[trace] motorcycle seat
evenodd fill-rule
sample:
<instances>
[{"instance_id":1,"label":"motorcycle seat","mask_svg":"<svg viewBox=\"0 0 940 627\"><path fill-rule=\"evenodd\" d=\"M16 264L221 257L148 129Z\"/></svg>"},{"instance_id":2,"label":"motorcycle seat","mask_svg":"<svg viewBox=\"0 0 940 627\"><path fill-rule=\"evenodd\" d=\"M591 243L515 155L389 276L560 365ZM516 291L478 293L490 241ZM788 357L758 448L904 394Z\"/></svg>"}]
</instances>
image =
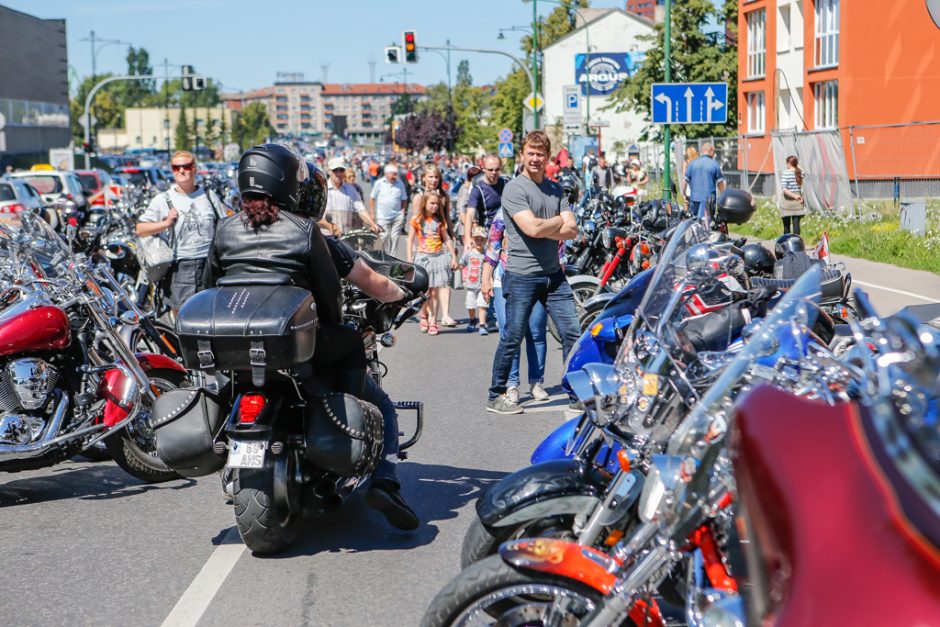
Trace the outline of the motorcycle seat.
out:
<instances>
[{"instance_id":1,"label":"motorcycle seat","mask_svg":"<svg viewBox=\"0 0 940 627\"><path fill-rule=\"evenodd\" d=\"M825 270L822 276L821 291L821 301L824 305L843 301L851 283L851 275L838 269ZM751 277L751 283L752 287L764 287L784 292L796 283L797 278L781 278Z\"/></svg>"}]
</instances>

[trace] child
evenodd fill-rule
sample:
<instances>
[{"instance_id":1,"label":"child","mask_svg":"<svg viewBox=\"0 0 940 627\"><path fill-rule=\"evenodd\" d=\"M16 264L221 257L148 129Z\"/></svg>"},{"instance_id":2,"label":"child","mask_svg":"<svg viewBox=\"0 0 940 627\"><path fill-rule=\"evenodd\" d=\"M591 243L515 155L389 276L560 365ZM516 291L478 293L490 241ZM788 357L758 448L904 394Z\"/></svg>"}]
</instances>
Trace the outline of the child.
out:
<instances>
[{"instance_id":1,"label":"child","mask_svg":"<svg viewBox=\"0 0 940 627\"><path fill-rule=\"evenodd\" d=\"M486 324L487 303L481 293L483 264L485 259L484 248L486 242L487 234L484 228L479 225L472 228L471 239L471 247L464 252L460 262L466 295L465 305L469 314L469 322L467 326L467 332L473 332L477 327L477 319L479 322L479 335L488 335Z\"/></svg>"},{"instance_id":2,"label":"child","mask_svg":"<svg viewBox=\"0 0 940 627\"><path fill-rule=\"evenodd\" d=\"M416 203L415 214L410 223L411 229L408 235L406 252L408 261L424 267L429 276L428 305L428 317L420 317L419 326L421 331L433 335L439 334L438 319L439 297L439 288L448 285L452 278L452 271L458 267L457 259L453 240L450 238L443 213L444 202L440 191L432 190L420 195ZM413 256L415 244L417 244L417 255ZM446 253L450 254L449 260Z\"/></svg>"}]
</instances>

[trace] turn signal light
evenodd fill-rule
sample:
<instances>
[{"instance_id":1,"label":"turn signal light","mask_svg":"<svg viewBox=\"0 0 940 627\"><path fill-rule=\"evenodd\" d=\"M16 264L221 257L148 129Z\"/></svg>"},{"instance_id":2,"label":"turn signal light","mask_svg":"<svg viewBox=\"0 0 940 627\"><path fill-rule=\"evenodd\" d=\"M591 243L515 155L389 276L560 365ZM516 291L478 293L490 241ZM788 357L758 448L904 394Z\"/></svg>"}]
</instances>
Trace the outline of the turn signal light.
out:
<instances>
[{"instance_id":1,"label":"turn signal light","mask_svg":"<svg viewBox=\"0 0 940 627\"><path fill-rule=\"evenodd\" d=\"M651 251L649 245L645 242L641 242L639 246L640 246L640 252L644 255L649 255Z\"/></svg>"},{"instance_id":2,"label":"turn signal light","mask_svg":"<svg viewBox=\"0 0 940 627\"><path fill-rule=\"evenodd\" d=\"M624 473L629 473L631 469L631 464L629 456L624 449L620 449L616 454L619 465L621 469Z\"/></svg>"},{"instance_id":3,"label":"turn signal light","mask_svg":"<svg viewBox=\"0 0 940 627\"><path fill-rule=\"evenodd\" d=\"M239 422L242 424L254 424L266 405L266 398L260 394L246 394L242 396L239 405Z\"/></svg>"}]
</instances>

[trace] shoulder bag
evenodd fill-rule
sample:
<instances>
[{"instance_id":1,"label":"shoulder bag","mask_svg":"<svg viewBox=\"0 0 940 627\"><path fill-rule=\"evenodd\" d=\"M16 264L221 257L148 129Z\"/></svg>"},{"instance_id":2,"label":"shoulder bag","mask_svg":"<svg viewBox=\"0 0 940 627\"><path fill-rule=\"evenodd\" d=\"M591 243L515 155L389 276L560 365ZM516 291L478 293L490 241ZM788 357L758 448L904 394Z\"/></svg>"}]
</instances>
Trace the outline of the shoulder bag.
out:
<instances>
[{"instance_id":1,"label":"shoulder bag","mask_svg":"<svg viewBox=\"0 0 940 627\"><path fill-rule=\"evenodd\" d=\"M162 280L174 262L176 249L175 224L170 229L170 236L171 244L167 244L158 234L138 238L138 251L139 260L150 283L156 283ZM165 193L165 199L169 210L173 208L169 193Z\"/></svg>"}]
</instances>

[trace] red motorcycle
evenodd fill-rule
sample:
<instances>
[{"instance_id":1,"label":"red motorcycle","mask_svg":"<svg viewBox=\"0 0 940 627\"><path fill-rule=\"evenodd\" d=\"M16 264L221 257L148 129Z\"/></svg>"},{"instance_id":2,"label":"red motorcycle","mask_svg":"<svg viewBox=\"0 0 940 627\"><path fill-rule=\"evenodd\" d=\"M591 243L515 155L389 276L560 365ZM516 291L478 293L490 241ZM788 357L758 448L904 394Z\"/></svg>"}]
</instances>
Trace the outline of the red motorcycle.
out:
<instances>
[{"instance_id":1,"label":"red motorcycle","mask_svg":"<svg viewBox=\"0 0 940 627\"><path fill-rule=\"evenodd\" d=\"M40 217L24 214L23 227L16 233L0 228L0 407L0 471L14 472L56 464L103 440L112 458L129 474L148 482L164 481L179 476L167 468L156 455L149 421L149 407L159 394L187 383L187 370L176 361L160 354L134 353L137 344L141 328L149 328L127 294L122 291L106 264L97 264L82 255L73 255L68 245Z\"/></svg>"}]
</instances>

